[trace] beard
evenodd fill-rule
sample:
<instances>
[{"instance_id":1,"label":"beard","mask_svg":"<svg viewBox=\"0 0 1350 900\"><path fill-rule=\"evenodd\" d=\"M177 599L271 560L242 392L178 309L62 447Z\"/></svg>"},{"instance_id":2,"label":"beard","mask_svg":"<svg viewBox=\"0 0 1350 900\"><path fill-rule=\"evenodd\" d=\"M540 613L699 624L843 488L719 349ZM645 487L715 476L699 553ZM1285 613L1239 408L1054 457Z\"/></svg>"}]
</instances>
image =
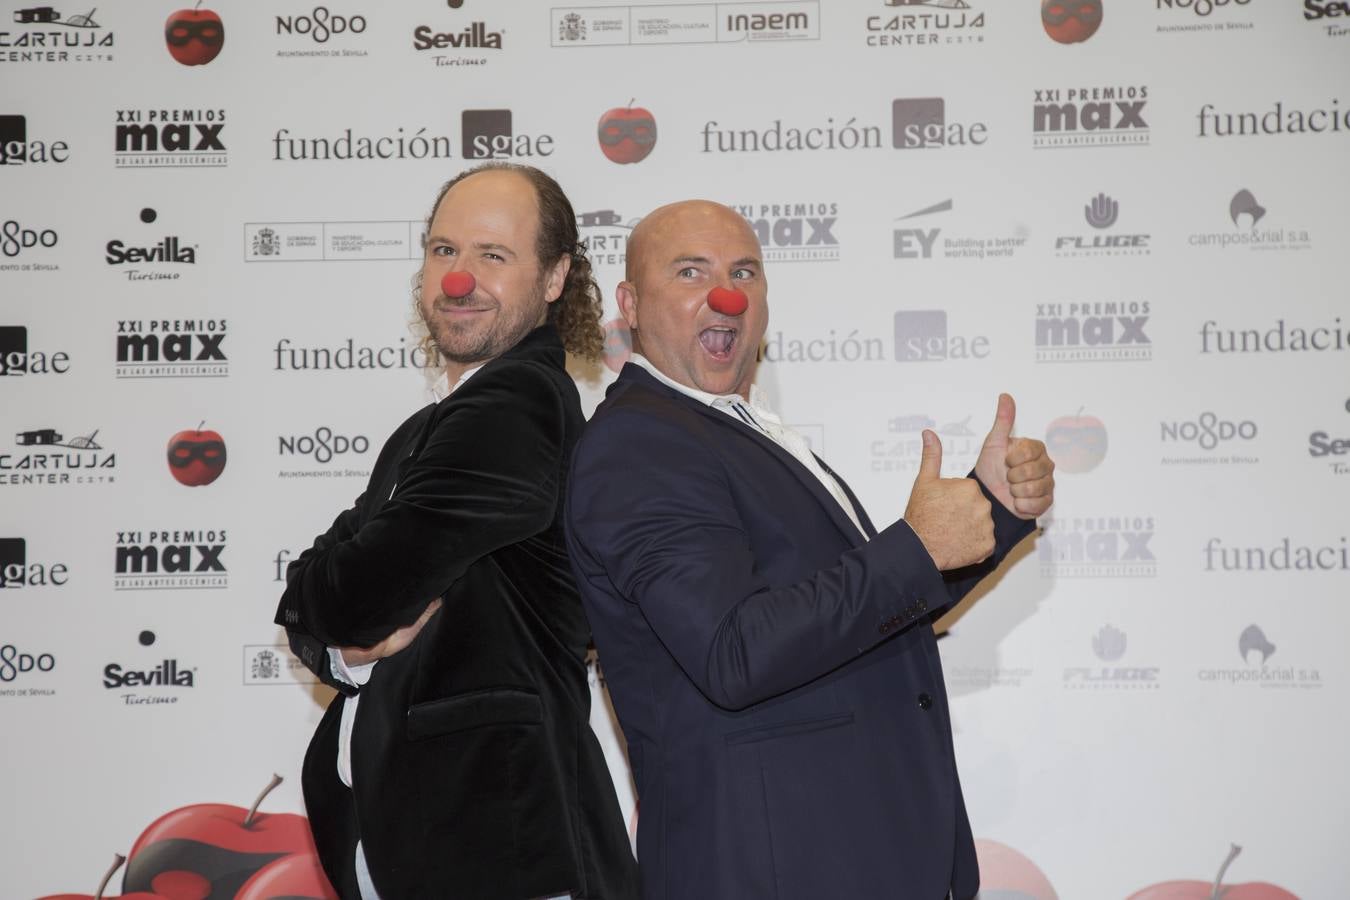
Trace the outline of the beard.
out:
<instances>
[{"instance_id":1,"label":"beard","mask_svg":"<svg viewBox=\"0 0 1350 900\"><path fill-rule=\"evenodd\" d=\"M516 344L546 319L547 304L544 298L544 283L542 279L534 285L526 302L507 305L480 295L478 290L462 298L450 298L440 293L417 304L418 314L434 345L444 360L463 365L485 362L498 356ZM487 311L462 322L454 322L438 314L438 310L461 308L482 308L490 302L491 306Z\"/></svg>"}]
</instances>

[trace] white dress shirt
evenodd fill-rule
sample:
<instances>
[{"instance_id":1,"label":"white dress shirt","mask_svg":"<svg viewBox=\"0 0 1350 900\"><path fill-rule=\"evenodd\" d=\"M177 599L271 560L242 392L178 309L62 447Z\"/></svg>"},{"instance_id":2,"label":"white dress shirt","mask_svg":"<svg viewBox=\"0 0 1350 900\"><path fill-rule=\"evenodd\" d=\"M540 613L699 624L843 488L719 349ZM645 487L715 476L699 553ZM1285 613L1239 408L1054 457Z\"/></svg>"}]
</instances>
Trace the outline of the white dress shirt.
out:
<instances>
[{"instance_id":1,"label":"white dress shirt","mask_svg":"<svg viewBox=\"0 0 1350 900\"><path fill-rule=\"evenodd\" d=\"M766 404L763 391L752 384L748 401L738 394L716 395L679 383L665 375L640 353L633 353L628 360L644 369L660 382L757 430L775 442L807 468L838 503L866 540L866 535L857 512L839 482L823 468L811 450L806 438L782 422L781 417Z\"/></svg>"}]
</instances>

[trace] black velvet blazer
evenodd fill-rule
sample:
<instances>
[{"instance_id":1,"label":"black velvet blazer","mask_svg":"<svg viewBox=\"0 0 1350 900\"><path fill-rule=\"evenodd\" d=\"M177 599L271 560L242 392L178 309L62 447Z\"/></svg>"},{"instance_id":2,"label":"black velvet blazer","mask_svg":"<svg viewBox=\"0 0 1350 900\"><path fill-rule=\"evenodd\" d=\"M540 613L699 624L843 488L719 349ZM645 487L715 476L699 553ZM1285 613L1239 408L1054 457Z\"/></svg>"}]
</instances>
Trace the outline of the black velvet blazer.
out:
<instances>
[{"instance_id":1,"label":"black velvet blazer","mask_svg":"<svg viewBox=\"0 0 1350 900\"><path fill-rule=\"evenodd\" d=\"M352 860L359 835L377 889L385 900L435 898L520 900L569 893L578 898L626 898L638 896L636 868L602 751L588 725L589 696L584 658L589 632L565 551L562 518L569 458L584 421L556 330L546 325L485 366L449 397L414 414L386 442L363 495L290 566L276 621L287 628L294 651L325 681L347 695L356 690L331 678L326 646L371 645L416 618L434 596L445 603L409 648L378 663L361 694L352 740L353 791L335 775L342 697L328 707L306 755L302 786L323 867L343 897L358 897Z\"/></svg>"}]
</instances>

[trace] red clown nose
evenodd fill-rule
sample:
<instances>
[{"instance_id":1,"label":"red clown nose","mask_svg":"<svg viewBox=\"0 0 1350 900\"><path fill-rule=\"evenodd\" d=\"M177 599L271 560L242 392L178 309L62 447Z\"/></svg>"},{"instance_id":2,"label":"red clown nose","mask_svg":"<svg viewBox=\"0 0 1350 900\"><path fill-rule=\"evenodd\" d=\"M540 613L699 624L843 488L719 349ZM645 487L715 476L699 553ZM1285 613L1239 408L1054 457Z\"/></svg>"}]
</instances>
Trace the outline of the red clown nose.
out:
<instances>
[{"instance_id":1,"label":"red clown nose","mask_svg":"<svg viewBox=\"0 0 1350 900\"><path fill-rule=\"evenodd\" d=\"M448 298L458 299L466 296L473 292L476 287L476 281L473 275L466 271L460 270L447 272L441 280L441 289Z\"/></svg>"},{"instance_id":2,"label":"red clown nose","mask_svg":"<svg viewBox=\"0 0 1350 900\"><path fill-rule=\"evenodd\" d=\"M707 304L715 312L728 316L738 316L745 312L748 306L748 298L741 290L713 287L707 295Z\"/></svg>"}]
</instances>

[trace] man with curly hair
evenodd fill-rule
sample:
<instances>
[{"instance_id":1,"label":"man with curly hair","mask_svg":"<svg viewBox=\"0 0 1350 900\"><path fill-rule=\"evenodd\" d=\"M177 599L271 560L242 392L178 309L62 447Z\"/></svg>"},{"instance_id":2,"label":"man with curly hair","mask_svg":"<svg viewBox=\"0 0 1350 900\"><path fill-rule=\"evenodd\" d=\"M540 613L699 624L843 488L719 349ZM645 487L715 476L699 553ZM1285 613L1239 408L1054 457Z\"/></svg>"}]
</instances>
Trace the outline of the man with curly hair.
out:
<instances>
[{"instance_id":1,"label":"man with curly hair","mask_svg":"<svg viewBox=\"0 0 1350 900\"><path fill-rule=\"evenodd\" d=\"M594 359L601 349L600 300L569 201L552 178L530 167L492 163L463 173L443 187L429 218L415 301L426 336L445 367L444 398L412 415L385 443L364 494L290 566L277 617L302 661L339 692L316 730L303 769L304 794L322 864L343 898L628 898L637 896L636 869L603 753L588 725L589 696L584 655L590 634L568 566L561 524L566 474L583 419L576 388L564 368L565 350Z\"/></svg>"}]
</instances>

